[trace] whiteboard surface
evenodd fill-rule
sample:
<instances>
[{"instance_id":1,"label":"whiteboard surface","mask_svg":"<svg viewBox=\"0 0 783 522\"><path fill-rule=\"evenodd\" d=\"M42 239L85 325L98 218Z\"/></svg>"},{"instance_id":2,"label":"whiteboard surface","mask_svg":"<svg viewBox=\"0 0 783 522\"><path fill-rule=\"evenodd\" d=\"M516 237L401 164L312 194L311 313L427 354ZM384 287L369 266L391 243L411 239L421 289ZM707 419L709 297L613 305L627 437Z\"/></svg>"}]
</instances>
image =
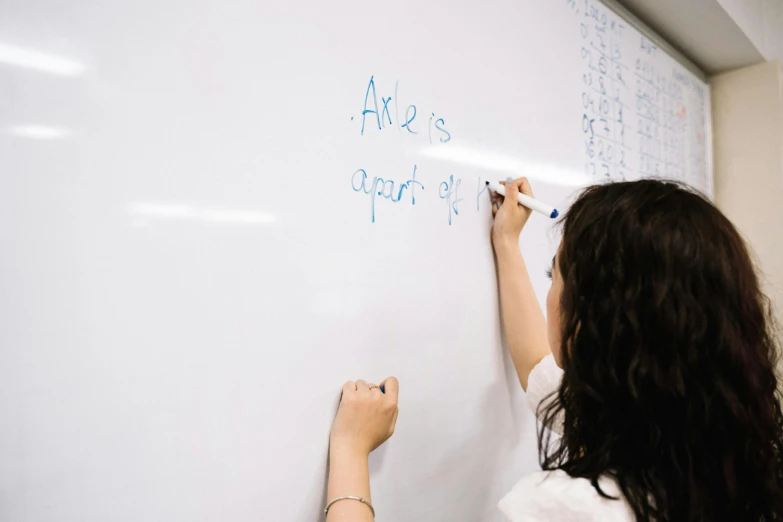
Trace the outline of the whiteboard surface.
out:
<instances>
[{"instance_id":1,"label":"whiteboard surface","mask_svg":"<svg viewBox=\"0 0 783 522\"><path fill-rule=\"evenodd\" d=\"M82 1L15 0L0 5L0 297L0 519L18 521L317 521L324 505L328 433L344 380L400 377L400 414L396 436L371 458L373 497L379 521L499 521L496 502L522 475L536 469L535 426L501 343L486 180L528 175L539 198L564 210L577 189L595 181L653 175L676 177L710 193L708 87L596 1L399 2L383 6L357 2ZM534 215L520 240L541 302L549 285L542 274L558 245L549 220Z\"/></svg>"}]
</instances>

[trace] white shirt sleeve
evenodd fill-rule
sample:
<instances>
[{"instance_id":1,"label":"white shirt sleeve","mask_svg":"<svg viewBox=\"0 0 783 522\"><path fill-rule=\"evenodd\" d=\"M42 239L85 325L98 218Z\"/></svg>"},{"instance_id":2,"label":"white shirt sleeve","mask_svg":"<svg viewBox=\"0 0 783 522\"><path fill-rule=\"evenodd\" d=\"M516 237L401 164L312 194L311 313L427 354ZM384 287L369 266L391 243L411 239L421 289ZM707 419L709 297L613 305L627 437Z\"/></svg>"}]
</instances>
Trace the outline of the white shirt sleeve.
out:
<instances>
[{"instance_id":1,"label":"white shirt sleeve","mask_svg":"<svg viewBox=\"0 0 783 522\"><path fill-rule=\"evenodd\" d=\"M588 479L570 477L560 469L549 472L538 472L527 476L517 483L512 490L499 503L499 508L509 522L631 522L635 518L629 506L623 499L618 487L610 478L602 477L598 480L603 491L620 500L612 500L601 497L593 487Z\"/></svg>"},{"instance_id":2,"label":"white shirt sleeve","mask_svg":"<svg viewBox=\"0 0 783 522\"><path fill-rule=\"evenodd\" d=\"M539 415L538 407L543 402L544 407L551 403L553 398L548 396L559 389L562 380L563 372L557 365L552 354L548 354L533 369L528 378L528 385L526 393L528 404L534 414ZM549 427L555 433L562 434L563 428L563 420L560 414ZM539 422L544 420L539 417ZM545 401L549 397L549 400Z\"/></svg>"},{"instance_id":3,"label":"white shirt sleeve","mask_svg":"<svg viewBox=\"0 0 783 522\"><path fill-rule=\"evenodd\" d=\"M602 491L621 500L611 500L600 496L587 479L569 477L562 469L553 471L533 473L520 480L508 494L500 501L498 506L508 522L632 522L635 518L631 510L614 481L607 477L598 478ZM539 406L552 393L557 391L562 380L563 372L556 364L551 353L536 365L528 377L527 402L535 414ZM549 427L555 433L562 434L563 419L559 415Z\"/></svg>"}]
</instances>

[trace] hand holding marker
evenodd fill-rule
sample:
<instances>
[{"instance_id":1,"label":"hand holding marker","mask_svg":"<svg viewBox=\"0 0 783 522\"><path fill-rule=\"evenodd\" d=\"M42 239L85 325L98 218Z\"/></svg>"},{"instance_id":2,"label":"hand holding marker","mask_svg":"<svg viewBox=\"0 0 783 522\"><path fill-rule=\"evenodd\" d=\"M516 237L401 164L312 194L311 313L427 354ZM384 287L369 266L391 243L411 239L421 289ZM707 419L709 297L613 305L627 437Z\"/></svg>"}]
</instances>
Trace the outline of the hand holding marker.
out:
<instances>
[{"instance_id":1,"label":"hand holding marker","mask_svg":"<svg viewBox=\"0 0 783 522\"><path fill-rule=\"evenodd\" d=\"M520 192L518 195L519 204L545 215L553 219L558 217L559 213L554 207L550 206ZM506 193L504 185L487 181L486 184L491 190L505 197Z\"/></svg>"},{"instance_id":2,"label":"hand holding marker","mask_svg":"<svg viewBox=\"0 0 783 522\"><path fill-rule=\"evenodd\" d=\"M520 192L518 195L519 204L545 215L553 219L559 216L559 212L553 207L537 200ZM486 184L489 188L498 194L505 197L506 191L504 186L493 182L487 181Z\"/></svg>"}]
</instances>

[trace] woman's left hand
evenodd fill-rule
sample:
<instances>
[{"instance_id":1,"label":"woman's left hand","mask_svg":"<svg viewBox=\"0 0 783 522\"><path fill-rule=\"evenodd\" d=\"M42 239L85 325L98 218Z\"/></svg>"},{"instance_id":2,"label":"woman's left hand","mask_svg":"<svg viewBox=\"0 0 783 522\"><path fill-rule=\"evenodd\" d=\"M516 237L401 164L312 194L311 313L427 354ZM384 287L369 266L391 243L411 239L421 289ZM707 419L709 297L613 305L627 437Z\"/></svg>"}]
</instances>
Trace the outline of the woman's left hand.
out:
<instances>
[{"instance_id":1,"label":"woman's left hand","mask_svg":"<svg viewBox=\"0 0 783 522\"><path fill-rule=\"evenodd\" d=\"M364 457L386 441L393 434L398 413L398 382L396 378L390 377L379 385L370 385L363 380L346 382L343 388L342 396L336 417L331 428L330 443L332 451L348 450L358 452ZM383 386L385 393L380 390Z\"/></svg>"}]
</instances>

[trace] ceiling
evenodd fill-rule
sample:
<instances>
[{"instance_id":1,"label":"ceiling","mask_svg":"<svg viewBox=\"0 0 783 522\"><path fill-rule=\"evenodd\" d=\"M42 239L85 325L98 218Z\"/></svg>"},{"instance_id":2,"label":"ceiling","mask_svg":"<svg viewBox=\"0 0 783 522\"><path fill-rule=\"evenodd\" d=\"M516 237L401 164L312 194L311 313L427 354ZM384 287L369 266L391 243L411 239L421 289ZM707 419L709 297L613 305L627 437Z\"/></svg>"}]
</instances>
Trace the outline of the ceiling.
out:
<instances>
[{"instance_id":1,"label":"ceiling","mask_svg":"<svg viewBox=\"0 0 783 522\"><path fill-rule=\"evenodd\" d=\"M763 62L764 58L740 28L716 0L617 0L625 7L710 75L711 74Z\"/></svg>"}]
</instances>

